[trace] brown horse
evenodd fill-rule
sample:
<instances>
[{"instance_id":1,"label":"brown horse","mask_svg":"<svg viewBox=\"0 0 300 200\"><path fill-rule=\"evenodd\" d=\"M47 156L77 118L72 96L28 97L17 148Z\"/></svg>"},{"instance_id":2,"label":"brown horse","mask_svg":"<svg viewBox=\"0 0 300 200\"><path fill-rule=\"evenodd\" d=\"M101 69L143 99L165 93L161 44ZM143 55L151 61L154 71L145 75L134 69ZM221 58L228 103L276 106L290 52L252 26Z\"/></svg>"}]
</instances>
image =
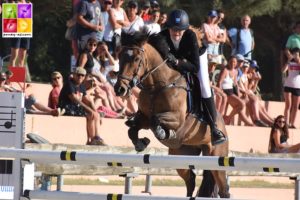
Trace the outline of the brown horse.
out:
<instances>
[{"instance_id":1,"label":"brown horse","mask_svg":"<svg viewBox=\"0 0 300 200\"><path fill-rule=\"evenodd\" d=\"M228 156L228 142L213 147L211 144L210 131L206 123L202 123L191 114L187 113L187 93L188 89L186 81L183 75L169 67L166 62L162 57L166 50L166 42L159 36L152 36L148 38L146 34L138 32L133 35L122 33L122 48L119 59L120 69L115 89L116 94L120 96L128 96L132 87L138 86L141 90L138 102L138 111L134 119L134 124L129 128L128 133L137 151L142 151L150 142L148 138L138 138L138 131L141 129L151 129L160 142L169 148L169 154L174 155L200 155L201 151L203 155L216 156ZM220 197L230 197L225 171L205 171L204 172L202 184L198 192L199 196L211 197L216 182L219 189L219 193ZM195 175L192 169L188 170L178 169L178 174L184 179L187 189L187 196L192 196L195 186ZM223 121L219 114L217 121L217 125L223 133L227 135ZM165 133L166 138L162 138L158 133Z\"/></svg>"}]
</instances>

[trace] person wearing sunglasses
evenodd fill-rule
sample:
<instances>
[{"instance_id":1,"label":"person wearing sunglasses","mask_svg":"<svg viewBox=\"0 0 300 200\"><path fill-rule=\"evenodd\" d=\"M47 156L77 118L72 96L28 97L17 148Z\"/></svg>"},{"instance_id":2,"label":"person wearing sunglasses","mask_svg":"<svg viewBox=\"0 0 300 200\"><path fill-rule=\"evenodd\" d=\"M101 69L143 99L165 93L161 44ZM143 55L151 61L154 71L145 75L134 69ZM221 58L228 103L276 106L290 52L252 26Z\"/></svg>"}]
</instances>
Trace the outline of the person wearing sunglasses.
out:
<instances>
[{"instance_id":1,"label":"person wearing sunglasses","mask_svg":"<svg viewBox=\"0 0 300 200\"><path fill-rule=\"evenodd\" d=\"M53 71L51 75L51 81L52 89L49 94L48 101L48 107L54 109L58 108L58 101L60 92L63 86L63 78L60 72L56 71Z\"/></svg>"},{"instance_id":2,"label":"person wearing sunglasses","mask_svg":"<svg viewBox=\"0 0 300 200\"><path fill-rule=\"evenodd\" d=\"M86 70L81 67L77 67L75 70L71 79L65 83L60 93L59 100L59 107L65 109L65 115L70 116L85 116L87 121L86 132L87 130L87 138L86 145L105 145L103 139L99 136L100 130L100 116L95 106L93 101L87 96L86 89L83 83L87 74Z\"/></svg>"},{"instance_id":3,"label":"person wearing sunglasses","mask_svg":"<svg viewBox=\"0 0 300 200\"><path fill-rule=\"evenodd\" d=\"M300 143L293 145L288 144L288 140L290 137L287 123L286 122L285 117L282 115L278 115L280 116L277 116L272 127L270 135L268 152L271 153L300 153Z\"/></svg>"}]
</instances>

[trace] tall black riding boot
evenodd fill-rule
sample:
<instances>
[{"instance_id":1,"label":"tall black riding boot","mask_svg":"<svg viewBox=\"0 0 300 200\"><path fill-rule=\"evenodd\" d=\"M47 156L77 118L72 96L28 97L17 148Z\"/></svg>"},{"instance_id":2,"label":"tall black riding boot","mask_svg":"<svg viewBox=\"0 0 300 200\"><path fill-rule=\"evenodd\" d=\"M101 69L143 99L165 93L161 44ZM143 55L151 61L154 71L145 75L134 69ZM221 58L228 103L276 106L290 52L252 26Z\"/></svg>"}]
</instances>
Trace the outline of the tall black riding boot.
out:
<instances>
[{"instance_id":1,"label":"tall black riding boot","mask_svg":"<svg viewBox=\"0 0 300 200\"><path fill-rule=\"evenodd\" d=\"M202 98L203 100L203 105L204 111L206 115L211 131L211 139L212 145L217 145L225 142L227 139L223 132L217 128L216 122L216 118L217 112L216 113L215 103L213 97L209 97L211 98Z\"/></svg>"}]
</instances>

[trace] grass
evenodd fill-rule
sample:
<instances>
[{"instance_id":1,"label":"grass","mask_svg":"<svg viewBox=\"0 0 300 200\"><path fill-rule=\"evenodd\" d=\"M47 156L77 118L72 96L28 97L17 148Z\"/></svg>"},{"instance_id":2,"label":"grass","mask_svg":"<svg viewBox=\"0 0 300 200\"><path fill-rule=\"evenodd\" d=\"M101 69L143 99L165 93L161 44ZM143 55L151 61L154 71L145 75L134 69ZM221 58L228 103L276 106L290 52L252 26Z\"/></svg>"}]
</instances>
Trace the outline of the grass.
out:
<instances>
[{"instance_id":1,"label":"grass","mask_svg":"<svg viewBox=\"0 0 300 200\"><path fill-rule=\"evenodd\" d=\"M247 181L243 181L239 180L235 181L231 181L230 184L231 187L242 188L275 188L286 189L290 189L294 188L294 184L292 183L273 183L266 181L262 180L258 180L254 179L256 180ZM65 179L64 180L64 184L67 185L114 185L118 186L120 185L124 186L124 181L120 180L110 180L108 183L102 182L98 180L79 178L80 179L73 179L67 178ZM153 179L152 184L154 186L185 186L183 181L182 180L162 179ZM145 180L140 179L138 180L133 180L133 185L136 186L144 186L145 184ZM201 184L201 179L197 179L197 185ZM56 184L55 180L53 180L52 184Z\"/></svg>"}]
</instances>

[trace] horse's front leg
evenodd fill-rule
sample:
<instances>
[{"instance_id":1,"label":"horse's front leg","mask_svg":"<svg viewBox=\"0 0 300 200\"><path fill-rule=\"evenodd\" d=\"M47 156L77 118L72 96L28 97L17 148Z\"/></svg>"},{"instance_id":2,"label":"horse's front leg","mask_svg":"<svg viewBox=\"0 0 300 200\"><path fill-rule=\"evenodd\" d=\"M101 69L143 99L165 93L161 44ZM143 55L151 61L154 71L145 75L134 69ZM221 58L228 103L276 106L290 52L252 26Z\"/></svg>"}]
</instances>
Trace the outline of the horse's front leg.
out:
<instances>
[{"instance_id":1,"label":"horse's front leg","mask_svg":"<svg viewBox=\"0 0 300 200\"><path fill-rule=\"evenodd\" d=\"M188 196L186 197L192 197L196 184L196 176L195 172L191 169L177 169L177 172L180 177L184 180L186 187L187 191L186 195ZM180 148L176 149L169 149L169 155L192 155L197 156L201 153L200 149L190 146L182 145Z\"/></svg>"},{"instance_id":2,"label":"horse's front leg","mask_svg":"<svg viewBox=\"0 0 300 200\"><path fill-rule=\"evenodd\" d=\"M183 122L184 120L184 115L177 111L173 111L175 112L170 112L158 113L151 117L151 129L156 137L157 139L162 140L168 139L174 137L175 137L175 132Z\"/></svg>"},{"instance_id":3,"label":"horse's front leg","mask_svg":"<svg viewBox=\"0 0 300 200\"><path fill-rule=\"evenodd\" d=\"M128 135L134 146L136 151L140 152L142 151L149 145L150 141L147 137L141 138L138 137L138 134L139 130L149 128L148 120L145 115L143 115L139 110L134 117L126 122L124 123L129 127L128 131Z\"/></svg>"}]
</instances>

